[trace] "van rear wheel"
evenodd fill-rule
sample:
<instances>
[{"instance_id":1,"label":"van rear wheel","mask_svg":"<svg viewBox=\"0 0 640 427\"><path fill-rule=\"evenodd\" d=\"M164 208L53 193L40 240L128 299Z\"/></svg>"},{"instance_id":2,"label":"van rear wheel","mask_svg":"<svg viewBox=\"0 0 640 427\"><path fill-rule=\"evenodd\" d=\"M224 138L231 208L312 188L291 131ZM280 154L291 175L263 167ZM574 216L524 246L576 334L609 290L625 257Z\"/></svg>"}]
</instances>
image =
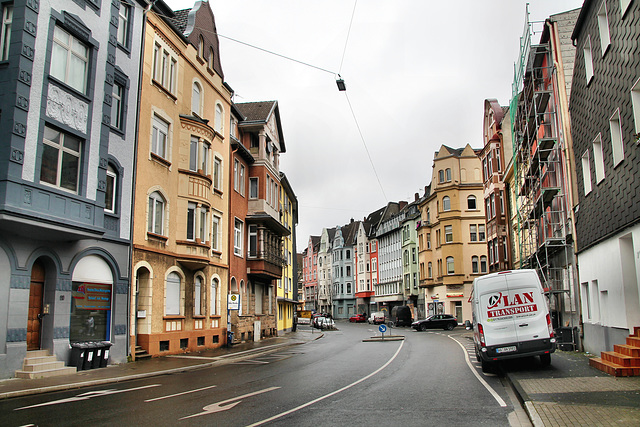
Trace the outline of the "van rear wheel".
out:
<instances>
[{"instance_id":1,"label":"van rear wheel","mask_svg":"<svg viewBox=\"0 0 640 427\"><path fill-rule=\"evenodd\" d=\"M541 356L540 354L540 359L542 366L550 366L551 362L551 354L542 354Z\"/></svg>"}]
</instances>

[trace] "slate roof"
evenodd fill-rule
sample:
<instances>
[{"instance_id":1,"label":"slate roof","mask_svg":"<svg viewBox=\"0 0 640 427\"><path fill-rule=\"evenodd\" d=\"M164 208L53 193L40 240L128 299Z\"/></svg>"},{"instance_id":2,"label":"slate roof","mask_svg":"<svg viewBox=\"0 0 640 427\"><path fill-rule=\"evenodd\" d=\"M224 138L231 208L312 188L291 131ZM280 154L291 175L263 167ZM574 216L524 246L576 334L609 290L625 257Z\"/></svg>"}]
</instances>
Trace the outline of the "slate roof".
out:
<instances>
[{"instance_id":1,"label":"slate roof","mask_svg":"<svg viewBox=\"0 0 640 427\"><path fill-rule=\"evenodd\" d=\"M240 112L246 118L245 121L250 122L266 122L277 105L277 101L258 101L260 102L237 103L235 104L237 108Z\"/></svg>"},{"instance_id":2,"label":"slate roof","mask_svg":"<svg viewBox=\"0 0 640 427\"><path fill-rule=\"evenodd\" d=\"M345 244L345 246L354 246L356 242L357 232L359 228L360 221L353 221L346 225L341 228Z\"/></svg>"},{"instance_id":3,"label":"slate roof","mask_svg":"<svg viewBox=\"0 0 640 427\"><path fill-rule=\"evenodd\" d=\"M173 18L166 18L169 20L180 30L183 35L185 31L187 26L187 21L189 13L191 10L191 8L185 9L174 11L175 15Z\"/></svg>"}]
</instances>

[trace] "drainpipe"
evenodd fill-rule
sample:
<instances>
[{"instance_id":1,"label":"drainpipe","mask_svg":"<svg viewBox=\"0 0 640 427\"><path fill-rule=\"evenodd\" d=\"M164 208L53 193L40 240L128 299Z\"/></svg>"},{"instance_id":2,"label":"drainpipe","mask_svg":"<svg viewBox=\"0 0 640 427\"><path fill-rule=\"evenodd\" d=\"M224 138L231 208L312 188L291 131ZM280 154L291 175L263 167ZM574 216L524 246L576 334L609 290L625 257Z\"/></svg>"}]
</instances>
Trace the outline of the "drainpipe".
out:
<instances>
[{"instance_id":1,"label":"drainpipe","mask_svg":"<svg viewBox=\"0 0 640 427\"><path fill-rule=\"evenodd\" d=\"M227 251L229 270L228 268L227 287L227 296L229 295L230 289L229 290L231 276L230 272L231 266L231 256L229 246ZM228 307L228 300L227 303L227 324L226 337L228 341L229 335L229 331L231 331L231 322L230 311ZM229 226L231 221L231 183L229 183L228 211L228 220ZM232 170L231 166L233 163L233 158L234 154L238 151L238 148L231 150L231 144L229 144L230 150L230 156L229 160L230 164L229 166L230 171ZM230 233L226 236L230 239ZM240 298L240 304L242 304L242 298ZM227 347L229 344L227 341Z\"/></svg>"}]
</instances>

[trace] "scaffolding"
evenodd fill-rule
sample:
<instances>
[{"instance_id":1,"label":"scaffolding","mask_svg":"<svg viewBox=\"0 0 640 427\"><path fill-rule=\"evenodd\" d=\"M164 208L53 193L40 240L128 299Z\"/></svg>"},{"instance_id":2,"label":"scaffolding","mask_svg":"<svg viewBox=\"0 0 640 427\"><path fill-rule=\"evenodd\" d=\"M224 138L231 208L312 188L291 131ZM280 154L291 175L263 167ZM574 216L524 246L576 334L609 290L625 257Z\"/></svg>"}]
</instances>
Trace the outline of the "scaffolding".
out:
<instances>
[{"instance_id":1,"label":"scaffolding","mask_svg":"<svg viewBox=\"0 0 640 427\"><path fill-rule=\"evenodd\" d=\"M515 185L517 216L518 252L521 268L537 269L549 299L553 325L558 335L560 347L567 350L576 350L578 346L577 326L579 322L577 311L577 302L574 290L575 269L571 221L567 199L568 190L561 127L562 116L558 110L558 81L550 43L531 44L531 27L527 12L525 34L521 40L520 57L515 69L511 107L513 132Z\"/></svg>"}]
</instances>

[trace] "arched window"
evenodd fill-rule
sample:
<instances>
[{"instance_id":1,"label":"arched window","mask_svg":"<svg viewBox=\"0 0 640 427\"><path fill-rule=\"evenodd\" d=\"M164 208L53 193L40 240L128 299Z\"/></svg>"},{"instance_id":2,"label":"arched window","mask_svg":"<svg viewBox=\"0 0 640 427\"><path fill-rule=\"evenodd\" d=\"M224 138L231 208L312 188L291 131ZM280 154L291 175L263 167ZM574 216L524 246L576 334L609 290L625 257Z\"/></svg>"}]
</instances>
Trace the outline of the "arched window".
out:
<instances>
[{"instance_id":1,"label":"arched window","mask_svg":"<svg viewBox=\"0 0 640 427\"><path fill-rule=\"evenodd\" d=\"M432 262L428 262L428 276L426 277L430 278L434 277L432 275Z\"/></svg>"},{"instance_id":2,"label":"arched window","mask_svg":"<svg viewBox=\"0 0 640 427\"><path fill-rule=\"evenodd\" d=\"M455 273L454 264L454 258L452 257L447 257L446 260L447 274L450 275Z\"/></svg>"},{"instance_id":3,"label":"arched window","mask_svg":"<svg viewBox=\"0 0 640 427\"><path fill-rule=\"evenodd\" d=\"M202 91L200 85L196 82L193 83L192 94L192 103L191 105L192 113L200 117L201 115L201 99L202 95L201 93Z\"/></svg>"},{"instance_id":4,"label":"arched window","mask_svg":"<svg viewBox=\"0 0 640 427\"><path fill-rule=\"evenodd\" d=\"M472 273L477 273L479 272L478 257L479 256L472 256Z\"/></svg>"},{"instance_id":5,"label":"arched window","mask_svg":"<svg viewBox=\"0 0 640 427\"><path fill-rule=\"evenodd\" d=\"M165 292L165 315L181 315L180 309L181 289L181 279L179 275L175 272L171 272L167 277L166 281Z\"/></svg>"},{"instance_id":6,"label":"arched window","mask_svg":"<svg viewBox=\"0 0 640 427\"><path fill-rule=\"evenodd\" d=\"M244 309L243 311L243 306L246 300L247 302L247 306L249 299L245 297L247 297L246 292L246 288L244 280L241 280L240 285L240 294L239 315L243 315ZM247 308L248 310L248 305Z\"/></svg>"},{"instance_id":7,"label":"arched window","mask_svg":"<svg viewBox=\"0 0 640 427\"><path fill-rule=\"evenodd\" d=\"M165 200L159 192L154 192L149 196L148 215L148 232L150 232L159 235L164 235L164 230Z\"/></svg>"},{"instance_id":8,"label":"arched window","mask_svg":"<svg viewBox=\"0 0 640 427\"><path fill-rule=\"evenodd\" d=\"M223 109L221 104L217 103L215 109L215 123L214 121L215 130L221 133L222 133L223 127Z\"/></svg>"},{"instance_id":9,"label":"arched window","mask_svg":"<svg viewBox=\"0 0 640 427\"><path fill-rule=\"evenodd\" d=\"M481 273L486 273L487 271L487 257L483 255L483 256L480 257L480 269Z\"/></svg>"},{"instance_id":10,"label":"arched window","mask_svg":"<svg viewBox=\"0 0 640 427\"><path fill-rule=\"evenodd\" d=\"M202 312L201 307L202 309L202 280L200 276L196 276L194 282L194 316L200 316Z\"/></svg>"},{"instance_id":11,"label":"arched window","mask_svg":"<svg viewBox=\"0 0 640 427\"><path fill-rule=\"evenodd\" d=\"M204 58L204 40L202 36L199 36L198 47L198 57L203 58Z\"/></svg>"},{"instance_id":12,"label":"arched window","mask_svg":"<svg viewBox=\"0 0 640 427\"><path fill-rule=\"evenodd\" d=\"M443 211L450 211L451 207L450 203L450 199L448 196L444 196L442 202L443 200Z\"/></svg>"},{"instance_id":13,"label":"arched window","mask_svg":"<svg viewBox=\"0 0 640 427\"><path fill-rule=\"evenodd\" d=\"M115 168L112 164L108 164L106 176L105 203L105 211L109 213L115 213L116 209L117 186L118 182L117 178L118 176L117 172Z\"/></svg>"},{"instance_id":14,"label":"arched window","mask_svg":"<svg viewBox=\"0 0 640 427\"><path fill-rule=\"evenodd\" d=\"M209 69L213 70L214 66L214 51L212 47L209 48L208 67Z\"/></svg>"},{"instance_id":15,"label":"arched window","mask_svg":"<svg viewBox=\"0 0 640 427\"><path fill-rule=\"evenodd\" d=\"M443 183L445 179L444 176L444 170L440 170L439 169L438 174L439 183Z\"/></svg>"},{"instance_id":16,"label":"arched window","mask_svg":"<svg viewBox=\"0 0 640 427\"><path fill-rule=\"evenodd\" d=\"M210 315L217 315L217 304L219 281L217 278L213 278L211 283L210 302ZM231 280L235 282L235 277Z\"/></svg>"},{"instance_id":17,"label":"arched window","mask_svg":"<svg viewBox=\"0 0 640 427\"><path fill-rule=\"evenodd\" d=\"M467 209L470 210L476 210L477 208L476 202L476 198L474 195L470 195L467 199L467 205L468 205Z\"/></svg>"},{"instance_id":18,"label":"arched window","mask_svg":"<svg viewBox=\"0 0 640 427\"><path fill-rule=\"evenodd\" d=\"M452 178L452 175L450 167L445 170L445 174L446 182L450 182Z\"/></svg>"}]
</instances>

